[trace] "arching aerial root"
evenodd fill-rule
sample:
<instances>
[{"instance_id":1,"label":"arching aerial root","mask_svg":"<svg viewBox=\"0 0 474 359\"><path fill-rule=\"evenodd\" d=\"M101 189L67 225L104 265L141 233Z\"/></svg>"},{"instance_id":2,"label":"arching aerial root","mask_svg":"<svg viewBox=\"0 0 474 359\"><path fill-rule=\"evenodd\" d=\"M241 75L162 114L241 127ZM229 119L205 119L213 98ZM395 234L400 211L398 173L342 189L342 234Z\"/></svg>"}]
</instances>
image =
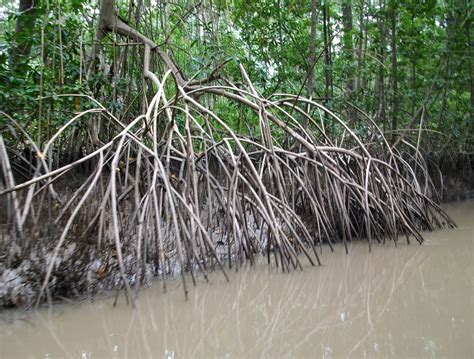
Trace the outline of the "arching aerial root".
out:
<instances>
[{"instance_id":1,"label":"arching aerial root","mask_svg":"<svg viewBox=\"0 0 474 359\"><path fill-rule=\"evenodd\" d=\"M340 241L345 247L352 240L366 240L370 249L374 242L397 241L403 236L422 242L420 231L455 224L430 197L432 186L423 158L416 148L404 140L397 149L391 146L377 127L367 118L371 138L361 139L336 115L317 102L289 95L277 95L267 100L258 95L242 68L248 90L229 85L179 89L179 96L168 102L163 89L169 75L158 82L157 91L146 112L129 123L122 123L97 102L89 98L94 107L75 116L41 147L25 133L15 134L28 143L37 157L29 162L16 148L7 148L0 136L0 151L3 185L0 198L8 208L8 220L1 244L0 253L5 259L5 268L23 268L25 260L29 262L28 293L40 299L95 291L100 287L125 287L129 298L134 298L133 290L157 273L164 280L167 273L180 273L187 294L187 271L192 280L200 273L207 279L207 272L217 266L226 276L225 267L240 266L245 259L253 262L258 255L264 254L284 271L302 268L302 255L312 264L320 264L322 248ZM201 94L225 98L253 111L258 125L245 133L235 131L224 118L195 99ZM89 153L67 163L61 155L79 131L83 131L85 121L100 119L107 143L83 142L78 146ZM343 134L336 138L324 129L329 122ZM80 138L91 138L85 132ZM15 183L23 175L24 182ZM79 176L80 169L88 174Z\"/></svg>"}]
</instances>

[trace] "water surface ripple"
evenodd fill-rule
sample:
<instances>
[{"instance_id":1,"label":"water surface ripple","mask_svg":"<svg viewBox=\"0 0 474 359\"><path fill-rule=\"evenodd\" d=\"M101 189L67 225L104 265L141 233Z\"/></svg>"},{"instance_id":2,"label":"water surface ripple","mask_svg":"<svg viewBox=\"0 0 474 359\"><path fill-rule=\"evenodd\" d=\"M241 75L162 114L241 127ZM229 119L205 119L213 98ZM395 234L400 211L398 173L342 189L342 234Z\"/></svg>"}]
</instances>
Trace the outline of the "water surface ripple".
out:
<instances>
[{"instance_id":1,"label":"water surface ripple","mask_svg":"<svg viewBox=\"0 0 474 359\"><path fill-rule=\"evenodd\" d=\"M79 357L86 358L109 357L149 357L176 358L199 357L337 357L341 356L364 357L473 357L474 332L473 327L474 287L473 256L474 228L474 200L444 205L460 228L425 233L426 242L422 246L415 244L407 245L402 239L396 249L393 244L375 245L370 254L366 243L355 243L350 246L350 254L346 256L341 245L332 253L323 248L323 267L306 266L304 271L282 274L278 269L262 263L255 268L246 267L230 274L231 282L227 284L219 272L210 275L211 284L201 283L190 291L189 301L185 303L180 281L169 281L167 294L163 294L159 285L139 292L138 309L134 310L121 297L116 308L112 307L113 298L75 304L64 304L30 313L6 311L0 314L0 357Z\"/></svg>"}]
</instances>

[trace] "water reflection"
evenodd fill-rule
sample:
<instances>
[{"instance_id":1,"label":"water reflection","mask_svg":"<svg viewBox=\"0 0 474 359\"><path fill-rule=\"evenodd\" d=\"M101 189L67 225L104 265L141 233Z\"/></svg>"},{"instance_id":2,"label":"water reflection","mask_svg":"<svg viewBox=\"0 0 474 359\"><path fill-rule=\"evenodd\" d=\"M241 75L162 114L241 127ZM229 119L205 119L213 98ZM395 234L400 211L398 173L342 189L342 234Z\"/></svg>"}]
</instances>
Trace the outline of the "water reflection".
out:
<instances>
[{"instance_id":1,"label":"water reflection","mask_svg":"<svg viewBox=\"0 0 474 359\"><path fill-rule=\"evenodd\" d=\"M177 358L188 357L276 357L315 356L328 358L342 356L452 356L473 357L473 351L473 227L474 201L451 205L448 209L460 225L460 229L439 231L427 234L427 245L375 246L370 254L365 243L355 243L350 248L350 256L345 255L342 247L336 248L336 253L323 252L323 266L314 268L307 265L304 271L285 274L263 263L254 268L245 267L232 274L230 284L218 273L212 274L210 284L201 283L191 290L189 301L185 303L179 281L169 282L169 294L162 294L159 284L140 293L137 310L132 310L122 298L114 309L111 299L77 305L64 305L28 315L25 320L14 320L10 323L0 322L0 357L37 356L94 358L99 356L120 357L124 356Z\"/></svg>"}]
</instances>

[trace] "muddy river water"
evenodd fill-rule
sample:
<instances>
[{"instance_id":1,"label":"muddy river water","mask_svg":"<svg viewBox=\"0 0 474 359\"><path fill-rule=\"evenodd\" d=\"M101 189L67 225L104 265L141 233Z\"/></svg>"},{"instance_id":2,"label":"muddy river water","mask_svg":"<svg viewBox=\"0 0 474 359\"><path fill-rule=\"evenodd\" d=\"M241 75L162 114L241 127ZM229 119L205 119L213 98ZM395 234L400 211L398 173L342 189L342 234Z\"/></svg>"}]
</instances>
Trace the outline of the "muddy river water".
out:
<instances>
[{"instance_id":1,"label":"muddy river water","mask_svg":"<svg viewBox=\"0 0 474 359\"><path fill-rule=\"evenodd\" d=\"M186 358L191 357L347 357L474 357L474 272L473 267L474 235L474 200L444 205L446 209L458 224L459 228L425 233L426 242L422 245L400 243L396 249L393 244L375 245L371 254L365 242L352 244L348 256L340 245L334 252L323 251L323 267L305 267L304 271L285 274L263 263L253 268L244 267L237 273L231 272L229 284L218 272L212 274L210 284L202 283L190 290L189 299L186 303L179 281L170 280L167 294L163 294L159 283L140 292L136 310L132 309L121 295L116 308L112 306L113 298L73 304L63 304L33 312L9 311L0 312L0 357L73 357L77 358L124 357Z\"/></svg>"}]
</instances>

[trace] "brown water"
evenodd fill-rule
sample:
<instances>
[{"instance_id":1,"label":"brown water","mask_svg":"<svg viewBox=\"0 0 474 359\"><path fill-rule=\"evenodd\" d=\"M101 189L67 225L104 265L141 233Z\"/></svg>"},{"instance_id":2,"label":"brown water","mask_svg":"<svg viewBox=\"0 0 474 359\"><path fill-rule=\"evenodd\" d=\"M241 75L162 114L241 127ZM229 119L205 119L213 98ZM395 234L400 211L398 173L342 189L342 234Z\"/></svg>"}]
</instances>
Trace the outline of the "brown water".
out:
<instances>
[{"instance_id":1,"label":"brown water","mask_svg":"<svg viewBox=\"0 0 474 359\"><path fill-rule=\"evenodd\" d=\"M353 244L346 256L342 247L337 247L335 253L323 253L323 267L307 268L302 272L283 274L277 269L264 264L230 274L231 282L227 284L219 273L211 274L211 284L201 284L191 290L189 299L186 303L179 282L170 280L168 294L163 294L159 285L140 292L137 310L127 306L122 296L116 308L112 306L113 298L89 303L60 305L32 313L4 312L0 317L0 357L80 357L85 358L130 356L135 357L179 358L194 357L344 357L473 357L474 329L473 325L474 293L473 251L474 237L474 200L444 206L458 223L459 228L426 233L424 245L377 245L369 255L366 243Z\"/></svg>"}]
</instances>

